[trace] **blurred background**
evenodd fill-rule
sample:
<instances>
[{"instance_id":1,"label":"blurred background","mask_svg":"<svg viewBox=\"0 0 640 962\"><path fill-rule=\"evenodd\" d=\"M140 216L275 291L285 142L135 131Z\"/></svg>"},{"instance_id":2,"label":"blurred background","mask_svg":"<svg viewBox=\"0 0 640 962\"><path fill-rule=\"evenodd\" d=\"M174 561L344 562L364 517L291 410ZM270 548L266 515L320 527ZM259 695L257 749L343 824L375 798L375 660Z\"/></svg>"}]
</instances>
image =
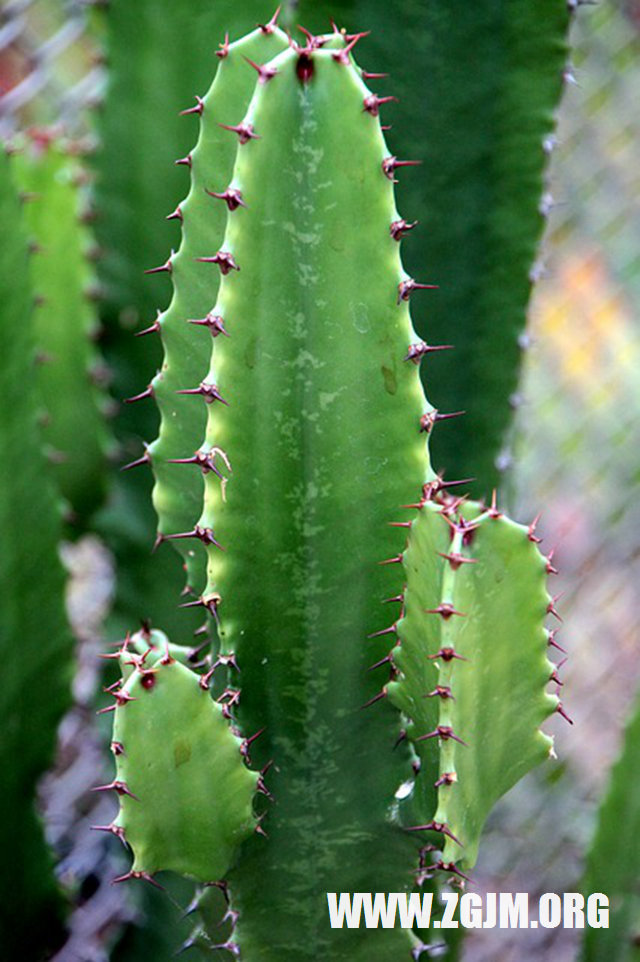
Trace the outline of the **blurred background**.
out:
<instances>
[{"instance_id":1,"label":"blurred background","mask_svg":"<svg viewBox=\"0 0 640 962\"><path fill-rule=\"evenodd\" d=\"M574 725L555 715L547 729L556 735L558 761L526 777L493 812L473 877L473 891L572 891L577 888L599 798L619 748L624 721L640 680L638 586L640 582L640 395L638 391L640 275L640 11L639 0L602 0L581 10L571 27L572 61L560 110L543 205L549 209L548 226L534 270L536 281L529 314L528 341L513 430L503 453L515 518L528 523L541 508L540 531L560 573L554 580L564 623L557 639L568 652L561 700ZM122 893L99 883L113 873L101 839L76 828L100 820L101 799L87 808L86 793L103 763L95 732L79 750L78 730L91 728L93 691L98 683L93 658L112 589L109 559L98 541L85 539L66 553L71 572L80 571L70 594L72 613L87 651L76 687L77 713L64 724L59 769L43 786L43 803L49 819L49 836L63 856L62 871L85 878L84 916L77 918L78 945L132 915ZM86 107L101 100L108 72L100 56L99 23L90 22L97 4L86 0L12 0L0 9L0 136L29 125L59 121L80 135L95 136ZM579 933L559 929L531 931L473 931L467 936L464 953L465 962L513 961L546 958L559 962L576 958ZM102 958L98 937L91 958ZM68 952L59 959L86 958ZM87 628L88 598L93 599Z\"/></svg>"}]
</instances>

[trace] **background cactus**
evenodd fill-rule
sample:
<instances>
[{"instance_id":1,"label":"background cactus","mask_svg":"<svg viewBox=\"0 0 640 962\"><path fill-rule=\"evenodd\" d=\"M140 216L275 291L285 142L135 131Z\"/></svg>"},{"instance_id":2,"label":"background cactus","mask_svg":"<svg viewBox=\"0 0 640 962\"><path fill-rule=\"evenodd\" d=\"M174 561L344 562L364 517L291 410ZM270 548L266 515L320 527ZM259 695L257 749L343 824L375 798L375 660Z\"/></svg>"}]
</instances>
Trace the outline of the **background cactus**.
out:
<instances>
[{"instance_id":1,"label":"background cactus","mask_svg":"<svg viewBox=\"0 0 640 962\"><path fill-rule=\"evenodd\" d=\"M0 942L7 957L38 958L44 948L64 941L60 901L52 875L52 864L34 808L35 782L52 760L56 727L69 702L72 665L72 644L63 609L63 570L56 553L61 530L60 513L42 447L35 394L30 387L34 379L35 347L31 325L32 295L29 280L27 245L19 202L10 180L6 154L0 150L0 216L7 229L0 256L0 319L4 348L0 377L0 444L6 461L0 476L0 521L4 538L0 561L0 588L3 600L0 615L0 654L5 665L0 697L4 721L0 752L3 776L0 798L0 829L5 869L0 875ZM16 470L9 470L9 457L13 457Z\"/></svg>"},{"instance_id":2,"label":"background cactus","mask_svg":"<svg viewBox=\"0 0 640 962\"><path fill-rule=\"evenodd\" d=\"M358 37L294 45L269 62L246 63L243 51L281 38L273 26L223 48L218 78L197 107L202 128L197 148L188 155L193 189L179 211L184 243L165 265L174 283L173 307L158 319L166 360L152 390L167 403L165 458L156 457L164 436L143 457L156 471L155 503L160 509L160 539L204 543L208 557L206 586L202 558L187 554L188 584L219 626L218 668L241 666L242 694L235 714L245 733L266 730L252 752L260 765L273 761L272 789L279 803L267 819L270 840L250 839L229 876L235 925L229 952L239 945L248 958L342 956L393 959L413 945L406 930L367 933L327 929L325 891L407 890L412 861L425 881L440 869L457 875L474 862L478 835L491 802L485 793L452 782L459 767L449 744L460 738L448 721L480 732L473 709L480 682L460 683L460 707L450 710L452 658L487 659L499 707L490 743L496 765L512 772L491 780L494 798L547 752L550 743L536 736L537 727L558 703L543 693L550 676L543 622L551 602L543 587L544 565L526 531L501 520L496 508L460 507L428 465L425 441L442 415L423 400L414 363L436 346L414 341L407 306L412 292L429 285L408 276L399 261L399 242L407 227L394 206L393 175L405 164L389 154L380 126L378 98L368 89L349 55ZM393 666L395 699L410 718L409 738L422 744L418 787L407 791L423 823L404 826L447 841L441 860L418 864L413 836L388 816L398 785L410 783L412 754L406 746L393 753L398 721L386 710L358 711L380 699L367 665L378 660L396 627L401 641ZM388 628L386 610L373 604L388 595L402 602L402 540L394 519L401 504L415 499L425 481L426 531L448 558L436 559L412 533L405 563L420 592L442 585L430 616L418 613L410 583L406 618ZM195 451L173 452L170 443L195 444L189 433L176 431L174 391L196 395L180 402L208 408L206 435ZM503 614L516 607L526 675L520 691L499 666L514 627ZM234 67L255 90L228 120L215 96ZM176 348L194 318L197 335L213 348L210 372L203 376L196 353ZM154 691L131 707L129 685L141 684L135 677L116 693L116 719L153 704ZM220 124L237 157L232 172L217 160ZM202 514L188 494L197 467L205 473ZM163 530L162 514L173 507L185 516L184 531ZM477 539L480 575L459 560L464 547ZM123 812L114 825L120 828L137 807L116 779ZM470 606L468 628L453 628L460 615L451 607L458 595ZM492 587L508 570L515 583L494 606ZM510 700L521 710L521 728L500 724ZM210 213L210 191L227 221L223 240ZM443 682L430 711L415 710L439 676ZM149 844L157 830L143 813L138 826ZM196 313L182 301L182 287L201 297ZM409 637L419 635L418 651L402 645L403 620ZM505 622L504 643L495 646L494 620ZM149 756L154 738L146 727L140 737ZM226 687L220 698L235 706L235 687ZM482 764L471 744L469 774ZM412 626L412 619L430 618L433 629ZM433 783L441 783L439 808L433 802ZM386 855L382 864L374 858L382 843ZM296 894L283 906L282 890ZM213 930L198 936L211 945ZM186 872L203 878L195 863Z\"/></svg>"},{"instance_id":3,"label":"background cactus","mask_svg":"<svg viewBox=\"0 0 640 962\"><path fill-rule=\"evenodd\" d=\"M33 252L30 262L32 287L35 292L35 334L38 352L37 383L43 438L55 478L75 522L85 521L101 502L106 488L106 432L104 421L108 401L105 391L106 372L93 342L98 337L98 321L96 307L97 283L91 259L97 252L85 219L88 208L86 172L80 162L81 144L74 145L52 131L40 129L32 131L28 137L15 141L12 166L18 188L30 201L24 205L24 216Z\"/></svg>"},{"instance_id":4,"label":"background cactus","mask_svg":"<svg viewBox=\"0 0 640 962\"><path fill-rule=\"evenodd\" d=\"M618 962L630 962L638 957L640 929L640 907L637 888L637 867L640 861L638 846L640 811L638 800L638 787L640 783L639 760L640 712L636 704L628 722L621 754L614 767L600 811L595 833L588 856L582 890L586 898L592 892L605 892L610 899L610 915L608 928L602 929L586 929L580 958L586 962L599 962L606 959Z\"/></svg>"}]
</instances>

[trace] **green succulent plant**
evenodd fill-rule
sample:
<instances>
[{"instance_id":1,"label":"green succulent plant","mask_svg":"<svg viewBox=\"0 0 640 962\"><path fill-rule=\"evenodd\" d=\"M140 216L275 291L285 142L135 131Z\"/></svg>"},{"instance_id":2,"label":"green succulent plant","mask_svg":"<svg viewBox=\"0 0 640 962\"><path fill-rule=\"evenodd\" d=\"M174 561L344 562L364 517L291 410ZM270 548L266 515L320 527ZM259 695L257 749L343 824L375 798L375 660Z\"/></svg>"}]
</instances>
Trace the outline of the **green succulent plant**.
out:
<instances>
[{"instance_id":1,"label":"green succulent plant","mask_svg":"<svg viewBox=\"0 0 640 962\"><path fill-rule=\"evenodd\" d=\"M189 944L254 960L331 958L396 959L422 952L420 939L408 930L334 930L327 923L326 892L436 890L448 880L465 878L475 862L482 825L495 800L552 750L538 726L562 704L545 689L554 676L545 619L556 610L544 582L552 564L538 550L535 529L510 522L497 508L454 494L466 481L446 480L429 465L428 438L457 411L438 411L425 399L417 369L437 365L440 346L417 338L410 319L409 302L432 284L407 275L400 256L401 239L413 226L395 208L394 186L403 167L414 164L389 152L379 116L383 104L352 57L360 35L333 34L292 42L273 19L237 42L222 42L215 82L190 110L201 122L198 143L181 161L191 175L190 193L171 215L181 223L182 243L156 270L170 274L174 296L151 327L163 342L164 362L148 389L160 409L160 434L133 463L153 468L159 551L172 541L183 557L189 601L215 626L214 649L202 668L193 667L192 649L143 632L121 646L122 684L113 690L115 778L108 786L120 796L120 812L110 829L132 847L135 861L125 877L155 881L155 873L170 868L207 884L195 901L201 919ZM229 900L227 936L210 904L220 888Z\"/></svg>"}]
</instances>

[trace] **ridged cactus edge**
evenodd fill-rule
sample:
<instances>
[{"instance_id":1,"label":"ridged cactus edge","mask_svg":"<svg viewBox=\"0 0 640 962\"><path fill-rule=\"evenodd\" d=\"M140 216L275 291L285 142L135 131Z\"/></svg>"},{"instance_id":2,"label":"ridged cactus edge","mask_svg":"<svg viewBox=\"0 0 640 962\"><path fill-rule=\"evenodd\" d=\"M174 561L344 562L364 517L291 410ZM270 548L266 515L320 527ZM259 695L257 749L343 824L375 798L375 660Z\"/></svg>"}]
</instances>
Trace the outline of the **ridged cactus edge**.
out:
<instances>
[{"instance_id":1,"label":"ridged cactus edge","mask_svg":"<svg viewBox=\"0 0 640 962\"><path fill-rule=\"evenodd\" d=\"M554 607L543 581L551 563L540 554L533 530L510 522L496 508L460 499L428 463L428 438L438 423L459 412L437 412L424 398L417 365L440 347L416 339L409 312L410 298L431 284L411 278L402 267L399 242L412 225L395 208L394 185L398 171L414 161L395 158L387 149L379 114L387 99L371 92L351 53L360 36L307 37L303 46L289 40L272 21L240 41L222 43L214 86L189 110L201 120L197 147L181 161L191 172L191 190L172 215L182 224L182 244L159 268L172 278L174 297L151 327L163 340L164 364L149 388L161 412L160 434L138 460L154 469L159 549L166 540L181 546L191 598L214 622L218 639L203 676L174 655L124 648L120 660L134 669L116 690L114 740L121 811L111 830L132 840L135 876L172 868L205 882L228 883L233 900L233 935L220 947L255 962L285 957L394 960L421 946L406 930L330 930L326 918L326 891L408 891L435 878L462 877L474 864L481 827L495 800L552 749L538 727L561 704L544 690L553 677L545 619ZM220 856L203 864L195 835L177 849L162 838L164 818L147 814L164 790L176 838L190 834L183 822L206 810L211 838L220 839ZM182 779L174 757L181 730L202 711L211 732L197 780ZM233 753L234 730L262 734L251 749L258 767L272 766L267 785ZM265 818L266 840L255 833L251 794L260 785L278 800ZM214 946L204 898L194 945ZM385 666L392 676L381 690L375 669ZM151 757L158 757L157 772L141 771ZM390 626L388 612L394 603L400 612ZM222 826L220 799L232 824ZM236 858L231 848L249 833ZM210 681L218 706L204 692Z\"/></svg>"}]
</instances>

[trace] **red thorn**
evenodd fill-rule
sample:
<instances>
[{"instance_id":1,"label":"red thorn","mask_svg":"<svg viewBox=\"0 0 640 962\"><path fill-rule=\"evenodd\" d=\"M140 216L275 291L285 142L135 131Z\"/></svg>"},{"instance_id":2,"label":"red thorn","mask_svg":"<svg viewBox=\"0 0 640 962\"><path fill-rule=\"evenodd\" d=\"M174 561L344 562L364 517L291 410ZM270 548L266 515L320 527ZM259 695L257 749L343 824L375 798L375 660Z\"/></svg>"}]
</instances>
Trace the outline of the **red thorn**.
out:
<instances>
[{"instance_id":1,"label":"red thorn","mask_svg":"<svg viewBox=\"0 0 640 962\"><path fill-rule=\"evenodd\" d=\"M172 220L177 219L182 223L184 219L183 216L180 204L179 203L173 212L166 216L165 220Z\"/></svg>"},{"instance_id":2,"label":"red thorn","mask_svg":"<svg viewBox=\"0 0 640 962\"><path fill-rule=\"evenodd\" d=\"M466 414L466 411L459 411L447 413L441 413L436 410L433 410L421 416L419 432L430 433L436 422L453 418Z\"/></svg>"},{"instance_id":3,"label":"red thorn","mask_svg":"<svg viewBox=\"0 0 640 962\"><path fill-rule=\"evenodd\" d=\"M123 471L129 470L138 466L151 463L151 458L147 448L145 444L145 450L143 455L139 458L123 466L120 470Z\"/></svg>"},{"instance_id":4,"label":"red thorn","mask_svg":"<svg viewBox=\"0 0 640 962\"><path fill-rule=\"evenodd\" d=\"M535 533L536 527L541 517L541 512L539 512L529 526L527 535L528 539L534 543L539 543L543 540L536 536Z\"/></svg>"},{"instance_id":5,"label":"red thorn","mask_svg":"<svg viewBox=\"0 0 640 962\"><path fill-rule=\"evenodd\" d=\"M442 785L451 785L455 783L457 779L455 772L444 772L434 783L434 787L439 787Z\"/></svg>"},{"instance_id":6,"label":"red thorn","mask_svg":"<svg viewBox=\"0 0 640 962\"><path fill-rule=\"evenodd\" d=\"M468 748L467 744L455 734L450 726L442 725L438 725L433 731L424 735L420 736L415 739L417 741L422 741L436 737L446 741L450 739L454 740Z\"/></svg>"},{"instance_id":7,"label":"red thorn","mask_svg":"<svg viewBox=\"0 0 640 962\"><path fill-rule=\"evenodd\" d=\"M389 76L387 73L377 73L365 71L363 70L361 73L362 78L365 80L381 79L386 78Z\"/></svg>"},{"instance_id":8,"label":"red thorn","mask_svg":"<svg viewBox=\"0 0 640 962\"><path fill-rule=\"evenodd\" d=\"M407 353L403 360L406 361L411 361L417 365L420 361L422 357L429 353L445 350L453 349L455 345L430 345L426 342L422 341L409 345Z\"/></svg>"},{"instance_id":9,"label":"red thorn","mask_svg":"<svg viewBox=\"0 0 640 962\"><path fill-rule=\"evenodd\" d=\"M428 481L422 487L422 491L423 503L417 506L423 508L423 504L428 501L434 501L436 497L440 492L449 488L455 488L462 484L470 484L477 479L473 478L462 478L458 481L446 481L438 474L433 481Z\"/></svg>"},{"instance_id":10,"label":"red thorn","mask_svg":"<svg viewBox=\"0 0 640 962\"><path fill-rule=\"evenodd\" d=\"M105 826L97 825L90 826L90 830L106 832L114 835L115 837L119 838L123 845L127 846L124 829L121 827L114 824L106 825Z\"/></svg>"},{"instance_id":11,"label":"red thorn","mask_svg":"<svg viewBox=\"0 0 640 962\"><path fill-rule=\"evenodd\" d=\"M419 222L417 220L410 223L403 219L399 219L392 222L390 225L389 231L391 236L394 240L399 242L402 238L404 234L415 228Z\"/></svg>"},{"instance_id":12,"label":"red thorn","mask_svg":"<svg viewBox=\"0 0 640 962\"><path fill-rule=\"evenodd\" d=\"M399 283L398 290L397 303L399 304L403 301L409 301L411 294L414 290L433 290L438 289L438 285L426 284L416 282L412 277Z\"/></svg>"},{"instance_id":13,"label":"red thorn","mask_svg":"<svg viewBox=\"0 0 640 962\"><path fill-rule=\"evenodd\" d=\"M220 594L214 593L207 596L201 596L196 600L184 603L179 606L180 608L203 607L207 609L214 617L217 622L217 609L222 600Z\"/></svg>"},{"instance_id":14,"label":"red thorn","mask_svg":"<svg viewBox=\"0 0 640 962\"><path fill-rule=\"evenodd\" d=\"M115 699L114 703L111 705L101 709L96 712L98 714L108 713L126 705L129 702L138 700L136 698L131 696L126 690L121 689L112 692ZM116 685L120 684L119 680L116 684Z\"/></svg>"},{"instance_id":15,"label":"red thorn","mask_svg":"<svg viewBox=\"0 0 640 962\"><path fill-rule=\"evenodd\" d=\"M191 458L171 459L167 459L167 463L180 464L194 464L200 467L204 475L213 472L221 479L224 477L221 472L217 467L215 463L215 456L212 456L211 452L205 452L198 450Z\"/></svg>"},{"instance_id":16,"label":"red thorn","mask_svg":"<svg viewBox=\"0 0 640 962\"><path fill-rule=\"evenodd\" d=\"M560 622L564 621L558 612L555 607L555 605L559 598L562 597L562 593L553 597L549 603L546 610L548 614L550 614L557 618Z\"/></svg>"},{"instance_id":17,"label":"red thorn","mask_svg":"<svg viewBox=\"0 0 640 962\"><path fill-rule=\"evenodd\" d=\"M249 752L251 744L263 734L266 728L262 728L248 738L245 738L241 745L240 750L242 756L248 764L251 764L251 760Z\"/></svg>"},{"instance_id":18,"label":"red thorn","mask_svg":"<svg viewBox=\"0 0 640 962\"><path fill-rule=\"evenodd\" d=\"M117 792L117 794L121 796L125 795L139 801L139 798L129 790L125 782L119 780L115 780L110 783L92 788L92 791L109 791L113 790Z\"/></svg>"},{"instance_id":19,"label":"red thorn","mask_svg":"<svg viewBox=\"0 0 640 962\"><path fill-rule=\"evenodd\" d=\"M307 40L306 48L304 48L304 52L308 53L314 50L320 49L325 46L328 41L327 37L313 35L312 33L302 26L298 24L298 29L304 34Z\"/></svg>"},{"instance_id":20,"label":"red thorn","mask_svg":"<svg viewBox=\"0 0 640 962\"><path fill-rule=\"evenodd\" d=\"M258 83L265 86L278 72L278 70L267 65L261 65L257 63L245 56L244 58L248 64L256 70L258 74Z\"/></svg>"},{"instance_id":21,"label":"red thorn","mask_svg":"<svg viewBox=\"0 0 640 962\"><path fill-rule=\"evenodd\" d=\"M141 879L151 884L155 887L163 891L164 891L164 887L153 878L153 876L146 872L142 871L134 871L132 870L127 873L112 880L111 884L118 884L133 879Z\"/></svg>"},{"instance_id":22,"label":"red thorn","mask_svg":"<svg viewBox=\"0 0 640 962\"><path fill-rule=\"evenodd\" d=\"M215 54L218 58L223 59L227 57L229 50L229 36L228 31L225 35L224 42L219 44L219 50L215 51Z\"/></svg>"},{"instance_id":23,"label":"red thorn","mask_svg":"<svg viewBox=\"0 0 640 962\"><path fill-rule=\"evenodd\" d=\"M385 687L382 690L359 707L363 710L371 706L378 701L386 697L387 693Z\"/></svg>"},{"instance_id":24,"label":"red thorn","mask_svg":"<svg viewBox=\"0 0 640 962\"><path fill-rule=\"evenodd\" d=\"M444 822L431 821L422 825L413 826L405 828L405 831L415 832L418 831L433 831L444 835L450 838L455 842L462 847L464 847L460 841L450 830Z\"/></svg>"},{"instance_id":25,"label":"red thorn","mask_svg":"<svg viewBox=\"0 0 640 962\"><path fill-rule=\"evenodd\" d=\"M393 182L397 182L394 177L395 170L402 167L411 166L416 166L421 165L422 161L418 160L400 160L394 156L389 156L384 158L381 165L384 175Z\"/></svg>"},{"instance_id":26,"label":"red thorn","mask_svg":"<svg viewBox=\"0 0 640 962\"><path fill-rule=\"evenodd\" d=\"M353 49L359 40L369 35L370 31L367 31L356 35L351 35L349 41L343 49L334 51L332 54L332 59L336 62L348 66L350 62L350 54Z\"/></svg>"},{"instance_id":27,"label":"red thorn","mask_svg":"<svg viewBox=\"0 0 640 962\"><path fill-rule=\"evenodd\" d=\"M555 711L563 717L569 724L573 725L574 723L572 719L568 715L564 709L561 701L559 701L556 707Z\"/></svg>"},{"instance_id":28,"label":"red thorn","mask_svg":"<svg viewBox=\"0 0 640 962\"><path fill-rule=\"evenodd\" d=\"M195 94L196 105L184 110L180 111L179 115L184 116L194 114L202 115L204 108L204 102L202 98Z\"/></svg>"},{"instance_id":29,"label":"red thorn","mask_svg":"<svg viewBox=\"0 0 640 962\"><path fill-rule=\"evenodd\" d=\"M391 662L391 655L389 654L377 662L369 667L366 671L372 671L383 665Z\"/></svg>"},{"instance_id":30,"label":"red thorn","mask_svg":"<svg viewBox=\"0 0 640 962\"><path fill-rule=\"evenodd\" d=\"M457 552L446 553L442 552L437 552L438 555L449 562L452 570L456 571L462 564L473 564L477 563L477 559L472 558L468 558Z\"/></svg>"},{"instance_id":31,"label":"red thorn","mask_svg":"<svg viewBox=\"0 0 640 962\"><path fill-rule=\"evenodd\" d=\"M553 566L552 561L555 551L553 548L549 553L545 560L546 566L546 571L548 575L557 575L559 570Z\"/></svg>"},{"instance_id":32,"label":"red thorn","mask_svg":"<svg viewBox=\"0 0 640 962\"><path fill-rule=\"evenodd\" d=\"M439 651L435 654L428 656L429 660L435 660L440 658L447 663L453 659L468 661L468 659L456 653L454 648L449 647L441 647Z\"/></svg>"},{"instance_id":33,"label":"red thorn","mask_svg":"<svg viewBox=\"0 0 640 962\"><path fill-rule=\"evenodd\" d=\"M275 29L278 25L277 21L281 11L281 5L279 5L270 20L265 24L259 24L257 25L263 34L267 35L273 33Z\"/></svg>"},{"instance_id":34,"label":"red thorn","mask_svg":"<svg viewBox=\"0 0 640 962\"><path fill-rule=\"evenodd\" d=\"M197 388L189 389L182 389L175 392L180 395L198 395L202 396L207 404L210 404L219 401L228 407L228 403L221 395L216 384L203 381Z\"/></svg>"},{"instance_id":35,"label":"red thorn","mask_svg":"<svg viewBox=\"0 0 640 962\"><path fill-rule=\"evenodd\" d=\"M404 555L400 554L396 556L389 559L382 560L377 564L384 565L399 563L402 563Z\"/></svg>"},{"instance_id":36,"label":"red thorn","mask_svg":"<svg viewBox=\"0 0 640 962\"><path fill-rule=\"evenodd\" d=\"M464 614L456 610L452 604L448 602L443 602L434 609L424 609L425 613L436 614L440 615L444 620L448 620L453 615L461 616L464 617Z\"/></svg>"},{"instance_id":37,"label":"red thorn","mask_svg":"<svg viewBox=\"0 0 640 962\"><path fill-rule=\"evenodd\" d=\"M445 863L440 859L434 863L433 862L432 868L436 870L441 870L446 872L450 872L468 881L472 881L470 877L461 872L456 866L454 862Z\"/></svg>"},{"instance_id":38,"label":"red thorn","mask_svg":"<svg viewBox=\"0 0 640 962\"><path fill-rule=\"evenodd\" d=\"M162 313L158 310L156 319L153 324L148 327L140 332L136 332L135 336L138 337L147 335L153 333L159 333L161 329L159 319Z\"/></svg>"},{"instance_id":39,"label":"red thorn","mask_svg":"<svg viewBox=\"0 0 640 962\"><path fill-rule=\"evenodd\" d=\"M549 681L554 683L560 687L564 687L564 682L559 678L558 672L567 659L565 658L559 664L555 666L549 677Z\"/></svg>"},{"instance_id":40,"label":"red thorn","mask_svg":"<svg viewBox=\"0 0 640 962\"><path fill-rule=\"evenodd\" d=\"M396 633L396 627L395 622L393 625L372 633L367 636L369 639L386 635Z\"/></svg>"},{"instance_id":41,"label":"red thorn","mask_svg":"<svg viewBox=\"0 0 640 962\"><path fill-rule=\"evenodd\" d=\"M224 201L230 211L235 211L239 206L247 208L247 205L243 199L241 190L229 187L225 192L217 192L211 191L205 188L205 192L210 196Z\"/></svg>"},{"instance_id":42,"label":"red thorn","mask_svg":"<svg viewBox=\"0 0 640 962\"><path fill-rule=\"evenodd\" d=\"M489 517L493 519L497 519L502 517L502 513L497 508L497 492L495 488L493 488L491 502L488 512Z\"/></svg>"},{"instance_id":43,"label":"red thorn","mask_svg":"<svg viewBox=\"0 0 640 962\"><path fill-rule=\"evenodd\" d=\"M154 554L160 546L165 540L165 535L158 531L154 540L154 543L151 550L151 554Z\"/></svg>"},{"instance_id":44,"label":"red thorn","mask_svg":"<svg viewBox=\"0 0 640 962\"><path fill-rule=\"evenodd\" d=\"M404 594L398 594L400 595L393 596L382 600L381 604L385 604L393 602L397 602L404 603Z\"/></svg>"},{"instance_id":45,"label":"red thorn","mask_svg":"<svg viewBox=\"0 0 640 962\"><path fill-rule=\"evenodd\" d=\"M439 697L445 700L450 699L454 701L455 699L451 692L451 688L448 686L437 685L431 692L427 693L424 697Z\"/></svg>"},{"instance_id":46,"label":"red thorn","mask_svg":"<svg viewBox=\"0 0 640 962\"><path fill-rule=\"evenodd\" d=\"M554 629L548 633L547 645L554 647L560 651L566 654L566 650L556 642L555 637L556 634L559 629Z\"/></svg>"},{"instance_id":47,"label":"red thorn","mask_svg":"<svg viewBox=\"0 0 640 962\"><path fill-rule=\"evenodd\" d=\"M269 837L267 833L263 828L261 823L266 813L262 813L257 822L256 826L254 830L255 834L257 834L265 838Z\"/></svg>"},{"instance_id":48,"label":"red thorn","mask_svg":"<svg viewBox=\"0 0 640 962\"><path fill-rule=\"evenodd\" d=\"M251 124L242 123L237 125L217 124L222 128L230 131L236 133L241 144L245 144L252 139L260 139L259 135L256 134Z\"/></svg>"},{"instance_id":49,"label":"red thorn","mask_svg":"<svg viewBox=\"0 0 640 962\"><path fill-rule=\"evenodd\" d=\"M124 748L121 742L116 741L112 741L110 747L112 752L116 757L124 754L125 752Z\"/></svg>"},{"instance_id":50,"label":"red thorn","mask_svg":"<svg viewBox=\"0 0 640 962\"><path fill-rule=\"evenodd\" d=\"M156 273L165 272L172 273L172 263L171 256L173 255L173 251L172 254L163 265L150 269L144 271L145 274L152 274Z\"/></svg>"},{"instance_id":51,"label":"red thorn","mask_svg":"<svg viewBox=\"0 0 640 962\"><path fill-rule=\"evenodd\" d=\"M407 739L407 733L405 729L401 729L398 736L395 741L393 747L394 751L401 743Z\"/></svg>"},{"instance_id":52,"label":"red thorn","mask_svg":"<svg viewBox=\"0 0 640 962\"><path fill-rule=\"evenodd\" d=\"M228 336L229 335L224 326L224 322L222 316L209 312L204 318L198 319L189 319L187 323L207 327L214 338L221 334Z\"/></svg>"},{"instance_id":53,"label":"red thorn","mask_svg":"<svg viewBox=\"0 0 640 962\"><path fill-rule=\"evenodd\" d=\"M375 94L370 94L363 99L363 112L367 112L377 118L379 115L380 106L390 102L398 102L398 98L394 96L390 96L380 97Z\"/></svg>"},{"instance_id":54,"label":"red thorn","mask_svg":"<svg viewBox=\"0 0 640 962\"><path fill-rule=\"evenodd\" d=\"M201 541L204 545L214 545L222 550L224 550L220 544L216 541L211 528L195 525L193 529L189 531L170 534L164 536L166 540L176 540L194 537ZM197 603L188 603L179 607L188 607Z\"/></svg>"},{"instance_id":55,"label":"red thorn","mask_svg":"<svg viewBox=\"0 0 640 962\"><path fill-rule=\"evenodd\" d=\"M224 251L218 251L215 255L208 257L199 257L194 259L198 262L207 263L214 263L218 265L222 274L225 275L229 274L231 270L239 271L240 267L236 263L232 254Z\"/></svg>"},{"instance_id":56,"label":"red thorn","mask_svg":"<svg viewBox=\"0 0 640 962\"><path fill-rule=\"evenodd\" d=\"M406 522L387 522L388 526L398 527L405 528L411 528L413 523L408 521Z\"/></svg>"},{"instance_id":57,"label":"red thorn","mask_svg":"<svg viewBox=\"0 0 640 962\"><path fill-rule=\"evenodd\" d=\"M149 384L146 389L140 393L131 397L124 399L124 403L133 403L137 401L152 397L154 396L153 387Z\"/></svg>"}]
</instances>

